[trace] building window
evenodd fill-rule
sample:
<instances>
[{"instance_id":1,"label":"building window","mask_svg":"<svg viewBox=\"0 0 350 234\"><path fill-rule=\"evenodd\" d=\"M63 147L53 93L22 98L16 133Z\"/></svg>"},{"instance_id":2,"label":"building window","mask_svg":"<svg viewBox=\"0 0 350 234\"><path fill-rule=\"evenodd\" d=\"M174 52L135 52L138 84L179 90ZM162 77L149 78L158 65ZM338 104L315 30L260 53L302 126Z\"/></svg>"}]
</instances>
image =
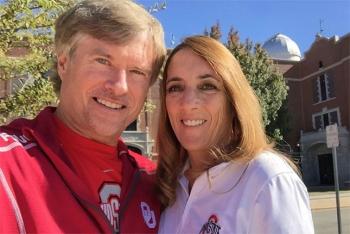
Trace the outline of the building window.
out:
<instances>
[{"instance_id":1,"label":"building window","mask_svg":"<svg viewBox=\"0 0 350 234\"><path fill-rule=\"evenodd\" d=\"M328 82L327 75L326 77L323 73L319 78L318 76L319 90L319 101L323 101L329 99L327 98L328 94L327 85L327 80Z\"/></svg>"},{"instance_id":2,"label":"building window","mask_svg":"<svg viewBox=\"0 0 350 234\"><path fill-rule=\"evenodd\" d=\"M329 99L335 97L334 86L333 79L332 79L325 73L323 74L321 74L315 81L314 98L314 102L316 103L328 100Z\"/></svg>"},{"instance_id":3,"label":"building window","mask_svg":"<svg viewBox=\"0 0 350 234\"><path fill-rule=\"evenodd\" d=\"M319 68L323 68L323 62L321 61L319 61Z\"/></svg>"},{"instance_id":4,"label":"building window","mask_svg":"<svg viewBox=\"0 0 350 234\"><path fill-rule=\"evenodd\" d=\"M324 111L320 113L317 113L313 115L313 128L316 130L321 129L325 129L325 127L332 124L336 124L339 126L340 126L339 109L337 108L338 109L327 110L329 111Z\"/></svg>"}]
</instances>

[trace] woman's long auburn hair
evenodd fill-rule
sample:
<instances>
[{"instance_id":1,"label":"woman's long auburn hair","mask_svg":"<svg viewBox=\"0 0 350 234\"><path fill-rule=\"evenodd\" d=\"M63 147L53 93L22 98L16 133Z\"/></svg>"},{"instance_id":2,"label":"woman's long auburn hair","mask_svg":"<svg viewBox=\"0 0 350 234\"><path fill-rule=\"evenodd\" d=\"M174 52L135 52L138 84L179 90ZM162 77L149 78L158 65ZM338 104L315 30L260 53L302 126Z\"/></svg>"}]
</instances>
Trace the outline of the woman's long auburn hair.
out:
<instances>
[{"instance_id":1,"label":"woman's long auburn hair","mask_svg":"<svg viewBox=\"0 0 350 234\"><path fill-rule=\"evenodd\" d=\"M226 145L215 146L209 149L213 158L209 163L208 168L216 165L222 162L227 162L233 160L251 161L259 152L265 149L272 149L264 130L260 104L257 97L242 71L241 67L230 51L222 44L214 39L206 36L192 36L185 39L183 42L173 49L166 62L163 75L163 79L160 86L161 107L157 140L157 147L159 155L158 159L157 178L157 183L160 201L164 207L172 205L176 198L176 189L178 185L177 179L182 170L187 158L186 151L179 142L171 126L167 112L165 99L166 97L166 84L168 68L175 54L182 49L189 49L209 63L212 68L222 80L226 96L232 112L233 112L231 123L225 123L221 120L221 124L232 127L232 131L228 131L229 136L225 136L226 139L230 139Z\"/></svg>"}]
</instances>

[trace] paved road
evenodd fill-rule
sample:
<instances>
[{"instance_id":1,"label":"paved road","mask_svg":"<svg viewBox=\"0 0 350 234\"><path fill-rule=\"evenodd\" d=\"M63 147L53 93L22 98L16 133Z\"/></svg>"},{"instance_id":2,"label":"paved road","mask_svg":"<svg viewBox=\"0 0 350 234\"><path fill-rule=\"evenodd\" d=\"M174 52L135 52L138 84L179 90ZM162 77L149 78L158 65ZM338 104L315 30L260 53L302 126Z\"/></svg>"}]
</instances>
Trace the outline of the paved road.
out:
<instances>
[{"instance_id":1,"label":"paved road","mask_svg":"<svg viewBox=\"0 0 350 234\"><path fill-rule=\"evenodd\" d=\"M338 233L338 229L336 209L334 208L332 209L323 209L313 210L312 212L315 229L315 233L318 234L336 234ZM350 234L350 208L348 207L344 207L346 208L341 208L342 228L342 234Z\"/></svg>"},{"instance_id":2,"label":"paved road","mask_svg":"<svg viewBox=\"0 0 350 234\"><path fill-rule=\"evenodd\" d=\"M336 209L335 192L313 192L309 194L310 196L310 201L315 229L315 234L337 234L338 232L337 216ZM342 234L350 234L350 191L341 191L340 194L341 217L342 219Z\"/></svg>"},{"instance_id":3,"label":"paved road","mask_svg":"<svg viewBox=\"0 0 350 234\"><path fill-rule=\"evenodd\" d=\"M336 206L335 192L333 191L328 191L326 192L313 192L309 193L310 199L310 203L311 207L313 210L318 209L325 209L337 207ZM341 207L350 207L350 190L346 190L348 191L340 191L340 203Z\"/></svg>"}]
</instances>

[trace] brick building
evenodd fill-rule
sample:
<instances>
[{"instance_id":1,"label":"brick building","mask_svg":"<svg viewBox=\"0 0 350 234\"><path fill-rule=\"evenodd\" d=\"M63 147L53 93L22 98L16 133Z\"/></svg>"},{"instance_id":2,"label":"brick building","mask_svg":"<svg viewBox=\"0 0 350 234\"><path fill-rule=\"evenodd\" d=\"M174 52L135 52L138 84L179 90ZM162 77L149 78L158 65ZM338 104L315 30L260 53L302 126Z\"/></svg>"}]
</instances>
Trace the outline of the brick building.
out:
<instances>
[{"instance_id":1,"label":"brick building","mask_svg":"<svg viewBox=\"0 0 350 234\"><path fill-rule=\"evenodd\" d=\"M325 186L334 184L332 153L331 149L327 148L325 128L328 124L338 124L340 145L337 148L337 153L340 187L350 187L350 137L349 133L350 111L350 33L341 37L336 36L329 38L318 35L308 51L305 54L303 58L298 61L287 61L279 60L271 56L276 62L277 66L284 65L280 67L289 87L288 100L288 110L290 118L291 130L286 139L294 150L300 153L302 171L304 183L309 186Z\"/></svg>"}]
</instances>

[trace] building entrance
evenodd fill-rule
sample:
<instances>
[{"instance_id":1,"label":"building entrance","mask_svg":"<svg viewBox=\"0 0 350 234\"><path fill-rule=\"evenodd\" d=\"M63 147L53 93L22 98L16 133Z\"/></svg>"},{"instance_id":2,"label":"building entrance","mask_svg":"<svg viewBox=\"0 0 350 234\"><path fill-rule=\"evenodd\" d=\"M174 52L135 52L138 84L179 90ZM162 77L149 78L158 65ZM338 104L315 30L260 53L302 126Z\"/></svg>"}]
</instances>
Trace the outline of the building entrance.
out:
<instances>
[{"instance_id":1,"label":"building entrance","mask_svg":"<svg viewBox=\"0 0 350 234\"><path fill-rule=\"evenodd\" d=\"M323 155L318 155L319 170L320 180L320 185L334 185L334 178L333 165L332 154L321 154Z\"/></svg>"}]
</instances>

